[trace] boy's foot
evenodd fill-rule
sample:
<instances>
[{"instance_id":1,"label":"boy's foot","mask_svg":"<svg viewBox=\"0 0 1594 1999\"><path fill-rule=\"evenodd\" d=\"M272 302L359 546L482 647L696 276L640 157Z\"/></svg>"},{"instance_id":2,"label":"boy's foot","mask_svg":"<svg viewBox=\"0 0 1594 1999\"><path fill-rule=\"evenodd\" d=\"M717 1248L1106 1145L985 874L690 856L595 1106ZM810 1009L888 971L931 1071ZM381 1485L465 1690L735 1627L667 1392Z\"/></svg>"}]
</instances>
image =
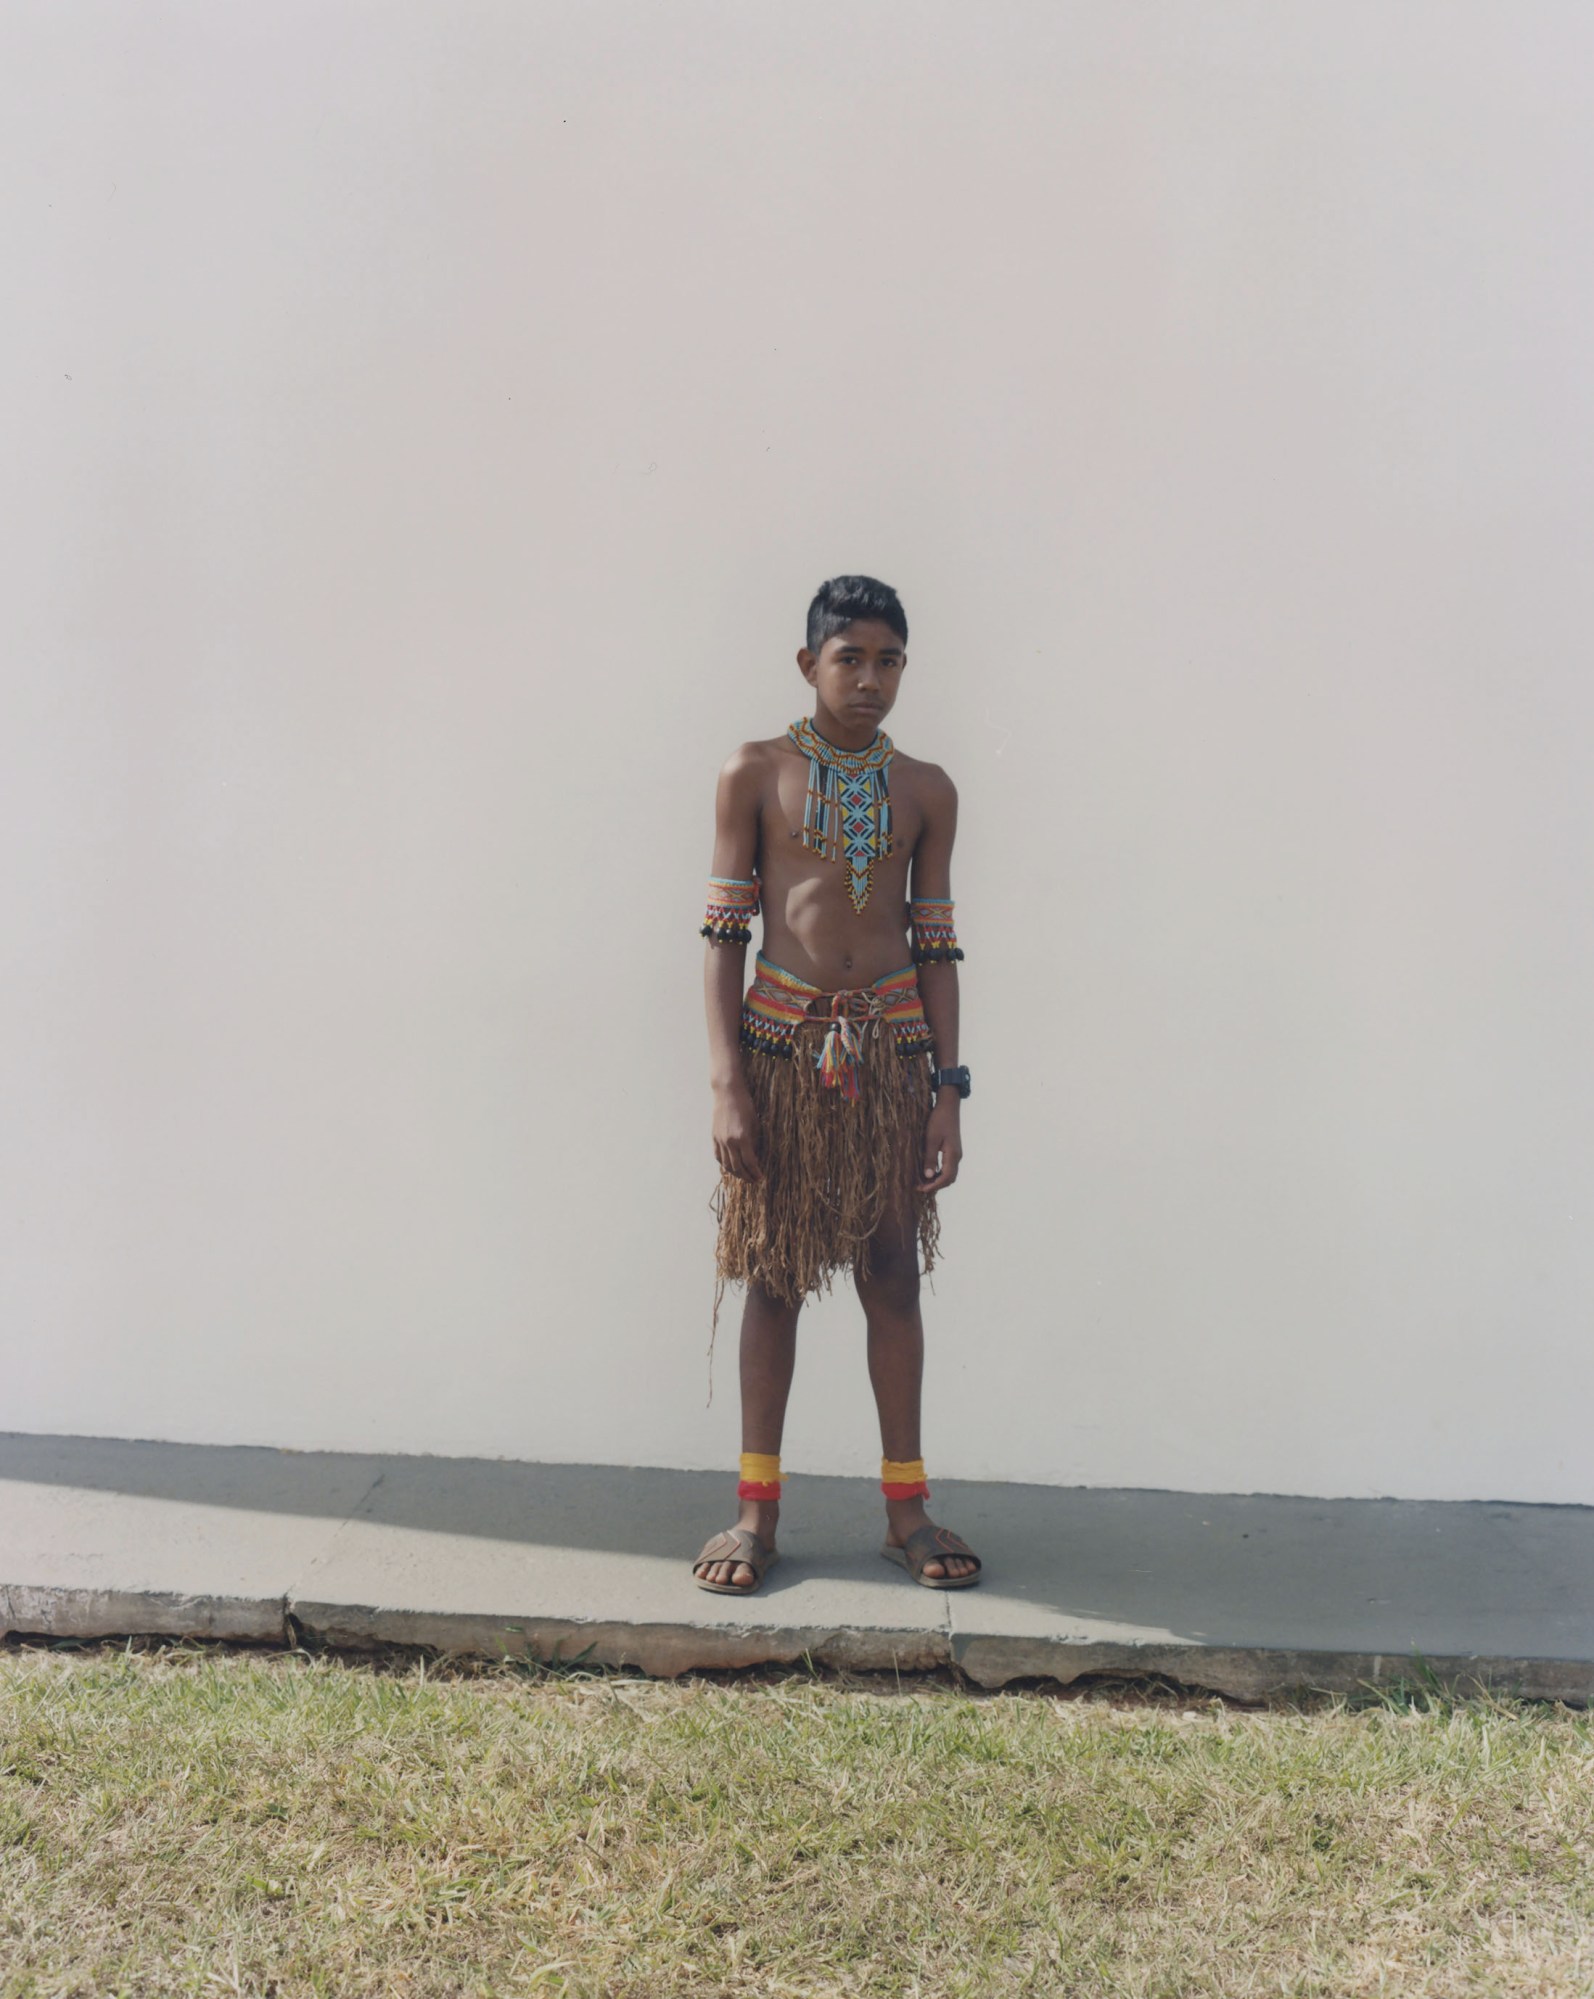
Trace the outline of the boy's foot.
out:
<instances>
[{"instance_id":1,"label":"boy's foot","mask_svg":"<svg viewBox=\"0 0 1594 1999\"><path fill-rule=\"evenodd\" d=\"M706 1581L733 1585L751 1590L759 1579L750 1565L742 1560L709 1560L704 1552L691 1567L694 1576ZM773 1556L775 1552L775 1532L779 1511L779 1502L743 1502L736 1525L754 1532ZM705 1551L717 1537L711 1536Z\"/></svg>"},{"instance_id":2,"label":"boy's foot","mask_svg":"<svg viewBox=\"0 0 1594 1999\"><path fill-rule=\"evenodd\" d=\"M887 1546L902 1548L911 1534L923 1526L932 1525L923 1499L893 1500L887 1499L885 1503L888 1516ZM963 1555L947 1554L925 1561L922 1573L933 1578L948 1577L955 1578L977 1571L979 1563Z\"/></svg>"}]
</instances>

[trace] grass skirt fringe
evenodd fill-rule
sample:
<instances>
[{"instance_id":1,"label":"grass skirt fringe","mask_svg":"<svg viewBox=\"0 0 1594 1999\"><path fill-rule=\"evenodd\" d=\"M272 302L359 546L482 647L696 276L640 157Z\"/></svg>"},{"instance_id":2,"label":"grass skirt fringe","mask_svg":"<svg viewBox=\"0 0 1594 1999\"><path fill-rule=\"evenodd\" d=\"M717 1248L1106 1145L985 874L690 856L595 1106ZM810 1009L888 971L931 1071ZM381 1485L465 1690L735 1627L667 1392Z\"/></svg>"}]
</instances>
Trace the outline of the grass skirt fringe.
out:
<instances>
[{"instance_id":1,"label":"grass skirt fringe","mask_svg":"<svg viewBox=\"0 0 1594 1999\"><path fill-rule=\"evenodd\" d=\"M862 1034L862 1091L855 1103L822 1084L815 1060L826 1021L803 1021L790 1058L745 1047L740 1051L757 1121L762 1180L751 1183L723 1173L711 1203L718 1222L714 1328L727 1282L756 1283L791 1304L831 1287L835 1276L855 1265L866 1280L871 1271L871 1240L889 1215L910 1218L923 1271L933 1271L940 1236L936 1195L922 1191L923 1136L932 1098L928 1054L899 1054L887 1023L870 1019Z\"/></svg>"}]
</instances>

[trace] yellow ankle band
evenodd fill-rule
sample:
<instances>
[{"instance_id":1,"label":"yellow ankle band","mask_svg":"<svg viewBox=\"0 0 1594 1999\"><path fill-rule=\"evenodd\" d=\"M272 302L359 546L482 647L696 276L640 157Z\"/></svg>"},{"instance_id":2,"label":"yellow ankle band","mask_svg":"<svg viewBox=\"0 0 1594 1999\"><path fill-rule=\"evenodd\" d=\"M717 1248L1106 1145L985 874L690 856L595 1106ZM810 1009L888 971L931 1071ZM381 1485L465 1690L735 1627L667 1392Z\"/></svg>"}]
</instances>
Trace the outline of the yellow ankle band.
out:
<instances>
[{"instance_id":1,"label":"yellow ankle band","mask_svg":"<svg viewBox=\"0 0 1594 1999\"><path fill-rule=\"evenodd\" d=\"M920 1458L910 1461L894 1461L883 1457L881 1463L881 1477L883 1481L894 1483L911 1483L923 1480L926 1476L924 1460Z\"/></svg>"},{"instance_id":2,"label":"yellow ankle band","mask_svg":"<svg viewBox=\"0 0 1594 1999\"><path fill-rule=\"evenodd\" d=\"M740 1456L740 1477L750 1482L773 1483L782 1481L780 1455L742 1452Z\"/></svg>"}]
</instances>

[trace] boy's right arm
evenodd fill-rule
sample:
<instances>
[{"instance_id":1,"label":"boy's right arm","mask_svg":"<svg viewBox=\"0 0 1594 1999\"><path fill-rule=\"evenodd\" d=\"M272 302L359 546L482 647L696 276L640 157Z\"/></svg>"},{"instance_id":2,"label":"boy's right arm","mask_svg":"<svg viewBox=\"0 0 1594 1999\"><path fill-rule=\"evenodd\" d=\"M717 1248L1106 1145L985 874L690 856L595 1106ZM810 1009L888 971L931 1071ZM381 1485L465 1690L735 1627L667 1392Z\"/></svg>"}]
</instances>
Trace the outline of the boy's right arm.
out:
<instances>
[{"instance_id":1,"label":"boy's right arm","mask_svg":"<svg viewBox=\"0 0 1594 1999\"><path fill-rule=\"evenodd\" d=\"M709 940L706 944L705 991L713 1100L713 1144L720 1169L742 1179L760 1179L756 1119L741 1060L739 1041L745 970L746 944ZM757 857L762 774L756 753L746 745L729 759L721 771L716 794L716 830L711 874L741 881L753 879Z\"/></svg>"}]
</instances>

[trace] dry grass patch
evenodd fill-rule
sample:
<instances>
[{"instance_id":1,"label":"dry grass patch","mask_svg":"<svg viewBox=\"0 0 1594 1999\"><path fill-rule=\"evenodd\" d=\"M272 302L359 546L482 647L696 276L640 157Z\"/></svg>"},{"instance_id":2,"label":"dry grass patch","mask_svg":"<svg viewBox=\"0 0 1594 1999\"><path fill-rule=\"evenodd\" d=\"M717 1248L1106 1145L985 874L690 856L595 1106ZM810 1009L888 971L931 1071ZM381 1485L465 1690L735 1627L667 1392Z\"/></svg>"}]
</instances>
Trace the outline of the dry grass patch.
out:
<instances>
[{"instance_id":1,"label":"dry grass patch","mask_svg":"<svg viewBox=\"0 0 1594 1999\"><path fill-rule=\"evenodd\" d=\"M178 1647L65 1650L11 1646L0 1654L0 1993L11 1999L147 1993L557 1995L570 1999L869 1994L871 1999L948 1999L985 1994L1248 1995L1554 1996L1594 1992L1594 1738L1589 1717L1560 1709L1435 1699L1264 1711L1023 1693L980 1695L905 1683L900 1695L778 1677L739 1686L417 1661L387 1669L362 1660Z\"/></svg>"}]
</instances>

